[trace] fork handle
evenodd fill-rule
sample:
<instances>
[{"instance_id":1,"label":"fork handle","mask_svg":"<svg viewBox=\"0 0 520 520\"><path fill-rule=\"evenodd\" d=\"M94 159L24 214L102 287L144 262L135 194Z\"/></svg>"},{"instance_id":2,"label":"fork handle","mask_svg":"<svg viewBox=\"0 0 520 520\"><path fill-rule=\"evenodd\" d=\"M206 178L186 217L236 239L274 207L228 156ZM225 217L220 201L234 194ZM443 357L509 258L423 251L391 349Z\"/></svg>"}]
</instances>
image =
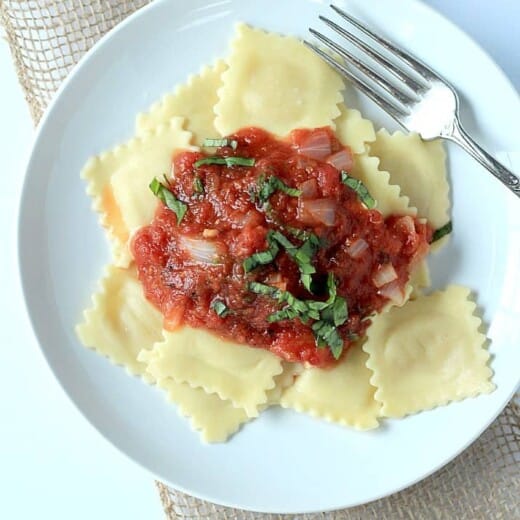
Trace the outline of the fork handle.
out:
<instances>
[{"instance_id":1,"label":"fork handle","mask_svg":"<svg viewBox=\"0 0 520 520\"><path fill-rule=\"evenodd\" d=\"M520 199L520 179L507 168L488 153L478 144L473 139L464 129L458 120L456 120L450 138L458 144L491 173L507 187Z\"/></svg>"}]
</instances>

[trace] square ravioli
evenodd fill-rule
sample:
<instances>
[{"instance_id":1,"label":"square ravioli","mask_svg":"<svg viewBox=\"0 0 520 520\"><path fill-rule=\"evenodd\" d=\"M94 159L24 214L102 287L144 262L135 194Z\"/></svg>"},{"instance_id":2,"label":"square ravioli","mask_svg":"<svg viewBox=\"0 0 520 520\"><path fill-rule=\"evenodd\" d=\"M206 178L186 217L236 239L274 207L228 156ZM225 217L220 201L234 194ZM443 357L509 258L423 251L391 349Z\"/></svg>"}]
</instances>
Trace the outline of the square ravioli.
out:
<instances>
[{"instance_id":1,"label":"square ravioli","mask_svg":"<svg viewBox=\"0 0 520 520\"><path fill-rule=\"evenodd\" d=\"M349 175L359 180L361 180L376 201L376 209L381 212L384 217L394 214L415 216L417 213L417 209L410 205L410 199L402 194L399 186L390 183L390 175L385 171L380 169L379 160L365 153L354 157L354 163L353 168Z\"/></svg>"},{"instance_id":2,"label":"square ravioli","mask_svg":"<svg viewBox=\"0 0 520 520\"><path fill-rule=\"evenodd\" d=\"M123 269L111 265L106 268L106 276L101 280L101 290L92 296L93 306L84 312L83 321L76 328L76 333L82 344L109 358L114 363L124 366L129 373L141 376L148 381L153 381L152 377L145 371L146 365L136 358L142 349L150 349L153 344L161 339L162 322L163 318L160 312L151 304L145 298L134 267Z\"/></svg>"},{"instance_id":3,"label":"square ravioli","mask_svg":"<svg viewBox=\"0 0 520 520\"><path fill-rule=\"evenodd\" d=\"M156 385L166 392L167 399L177 406L180 414L188 419L192 429L199 432L203 441L210 443L224 442L239 429L241 425L251 420L243 408L236 408L231 401L221 399L216 393L207 393L203 388L192 388L188 383L179 383L169 378L158 380ZM267 402L261 406L261 410L278 403L282 392L293 383L295 376L300 373L303 367L294 363L283 363L283 372L274 377L275 386L267 392ZM153 354L144 350L140 358L143 362L153 359Z\"/></svg>"},{"instance_id":4,"label":"square ravioli","mask_svg":"<svg viewBox=\"0 0 520 520\"><path fill-rule=\"evenodd\" d=\"M345 88L341 77L321 59L296 38L275 34L252 28L244 24L237 24L236 35L231 44L231 53L228 59L228 68L222 75L223 86L219 89L219 100L215 107L215 126L222 135L228 135L243 127L256 126L283 137L296 128L312 128L326 126L333 126L333 121L340 113L337 105L342 101L341 91Z\"/></svg>"},{"instance_id":5,"label":"square ravioli","mask_svg":"<svg viewBox=\"0 0 520 520\"><path fill-rule=\"evenodd\" d=\"M362 349L360 345L355 345L349 349L338 365L330 369L308 368L299 375L294 384L283 393L281 400L282 408L293 408L300 412L361 430L376 428L378 424L378 418L381 405L374 398L375 388L370 382L371 371L365 366L368 356Z\"/></svg>"},{"instance_id":6,"label":"square ravioli","mask_svg":"<svg viewBox=\"0 0 520 520\"><path fill-rule=\"evenodd\" d=\"M423 141L418 134L404 134L398 131L392 134L383 128L377 132L375 141L369 144L370 155L379 158L381 168L389 172L391 184L400 185L402 194L408 196L411 204L417 208L419 216L427 219L434 228L440 228L449 221L449 187L446 168L446 154L443 144L439 139L432 141Z\"/></svg>"},{"instance_id":7,"label":"square ravioli","mask_svg":"<svg viewBox=\"0 0 520 520\"><path fill-rule=\"evenodd\" d=\"M453 285L442 291L436 292L428 296L422 296L400 308L392 308L389 312L376 316L368 332L364 349L369 355L367 366L374 372L370 382L378 388L374 398L382 403L381 415L391 417L399 417L491 391L495 388L491 380L492 372L488 365L489 353L485 346L486 338L479 330L482 321L474 315L476 305L469 299L470 289Z\"/></svg>"},{"instance_id":8,"label":"square ravioli","mask_svg":"<svg viewBox=\"0 0 520 520\"><path fill-rule=\"evenodd\" d=\"M354 154L361 154L367 151L368 145L376 139L376 135L373 123L369 120L364 118L358 110L346 107L342 102L339 106L340 110L340 115L334 122L336 128L335 132L338 139L345 145L349 146Z\"/></svg>"},{"instance_id":9,"label":"square ravioli","mask_svg":"<svg viewBox=\"0 0 520 520\"><path fill-rule=\"evenodd\" d=\"M186 383L195 388L202 388L209 393L216 393L221 399L231 401L233 405L244 409L249 417L257 417L260 407L268 402L267 391L275 387L274 377L282 373L283 369L281 359L266 350L233 343L204 330L185 326L175 331L164 331L164 341L155 344L150 354L146 354L147 372L157 380L167 378Z\"/></svg>"}]
</instances>

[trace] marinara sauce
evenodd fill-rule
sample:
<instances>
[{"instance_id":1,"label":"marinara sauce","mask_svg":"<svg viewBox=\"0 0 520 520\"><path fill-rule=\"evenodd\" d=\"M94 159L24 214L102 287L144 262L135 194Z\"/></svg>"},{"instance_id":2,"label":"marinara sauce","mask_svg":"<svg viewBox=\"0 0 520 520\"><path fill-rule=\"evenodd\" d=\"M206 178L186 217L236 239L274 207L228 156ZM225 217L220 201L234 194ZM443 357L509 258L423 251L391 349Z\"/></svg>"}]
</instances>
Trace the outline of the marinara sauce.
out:
<instances>
[{"instance_id":1,"label":"marinara sauce","mask_svg":"<svg viewBox=\"0 0 520 520\"><path fill-rule=\"evenodd\" d=\"M351 170L354 159L349 149L342 146L329 128L293 131L286 140L279 140L259 128L246 128L229 137L233 145L214 149L214 157L254 158L254 165L194 164L210 154L183 150L173 158L171 175L163 185L187 208L179 223L176 212L159 202L153 223L139 230L133 240L132 249L146 297L163 313L165 328L172 330L181 325L204 328L238 343L267 349L286 360L303 362L322 367L333 364L335 359L330 348L317 340L312 329L313 318L304 323L297 317L272 322L269 317L288 305L269 294L258 294L250 289L251 281L275 288L300 300L327 301L327 283L331 272L339 295L345 299L348 314L335 329L343 342L343 352L357 338L363 335L370 322L369 317L391 302L402 304L411 269L428 251L432 230L428 224L410 216L392 216L384 218L380 212L366 207L359 192L344 184L345 172ZM304 287L298 264L282 245L272 260L247 272L243 262L256 253L269 250L268 234L271 230L281 233L297 248L311 235L320 239L311 260L313 268L311 292ZM261 190L271 177L276 177L271 194Z\"/></svg>"}]
</instances>

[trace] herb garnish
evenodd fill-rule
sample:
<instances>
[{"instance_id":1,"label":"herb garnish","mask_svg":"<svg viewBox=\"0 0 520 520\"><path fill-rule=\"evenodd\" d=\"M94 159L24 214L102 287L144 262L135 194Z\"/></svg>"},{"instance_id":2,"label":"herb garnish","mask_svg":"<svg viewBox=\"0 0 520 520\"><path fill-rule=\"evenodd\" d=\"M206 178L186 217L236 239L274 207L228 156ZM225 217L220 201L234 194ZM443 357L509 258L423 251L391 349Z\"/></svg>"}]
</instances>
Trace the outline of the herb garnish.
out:
<instances>
[{"instance_id":1,"label":"herb garnish","mask_svg":"<svg viewBox=\"0 0 520 520\"><path fill-rule=\"evenodd\" d=\"M225 303L220 300L214 300L211 304L210 306L219 317L223 317L227 316L230 312L229 308L227 307Z\"/></svg>"},{"instance_id":2,"label":"herb garnish","mask_svg":"<svg viewBox=\"0 0 520 520\"><path fill-rule=\"evenodd\" d=\"M265 174L261 174L257 181L258 187L258 191L257 195L258 201L262 204L266 203L272 194L277 190L293 197L298 197L302 195L302 191L298 189L292 188L286 184L279 178L275 176L271 176L266 179Z\"/></svg>"},{"instance_id":3,"label":"herb garnish","mask_svg":"<svg viewBox=\"0 0 520 520\"><path fill-rule=\"evenodd\" d=\"M315 268L312 264L313 258L319 248L320 242L317 236L311 233L301 246L295 246L281 233L275 230L272 235L273 239L279 243L294 260L297 264L300 272L300 278L305 288L310 292L312 292L311 286L312 282L312 275L317 272Z\"/></svg>"},{"instance_id":4,"label":"herb garnish","mask_svg":"<svg viewBox=\"0 0 520 520\"><path fill-rule=\"evenodd\" d=\"M193 188L196 193L203 194L204 192L204 185L200 177L196 176L194 179L193 184Z\"/></svg>"},{"instance_id":5,"label":"herb garnish","mask_svg":"<svg viewBox=\"0 0 520 520\"><path fill-rule=\"evenodd\" d=\"M238 166L252 166L256 163L254 158L237 157L233 156L228 157L212 156L198 160L194 163L194 167L197 168L203 165L226 165L227 167Z\"/></svg>"},{"instance_id":6,"label":"herb garnish","mask_svg":"<svg viewBox=\"0 0 520 520\"><path fill-rule=\"evenodd\" d=\"M149 187L153 194L159 198L166 206L176 214L177 220L177 224L180 224L188 208L186 204L176 198L174 194L164 185L155 177L149 186Z\"/></svg>"},{"instance_id":7,"label":"herb garnish","mask_svg":"<svg viewBox=\"0 0 520 520\"><path fill-rule=\"evenodd\" d=\"M247 258L243 262L243 268L246 273L251 271L257 267L261 265L265 265L271 263L276 257L279 251L279 247L277 243L272 239L272 230L267 234L266 238L269 246L267 250L255 253Z\"/></svg>"},{"instance_id":8,"label":"herb garnish","mask_svg":"<svg viewBox=\"0 0 520 520\"><path fill-rule=\"evenodd\" d=\"M373 209L376 205L375 199L371 196L368 190L364 184L359 180L349 176L347 172L343 171L341 173L341 182L347 186L355 191L363 204L369 209Z\"/></svg>"},{"instance_id":9,"label":"herb garnish","mask_svg":"<svg viewBox=\"0 0 520 520\"><path fill-rule=\"evenodd\" d=\"M446 235L452 232L453 227L451 221L448 221L446 224L434 231L432 238L430 243L436 242L442 238Z\"/></svg>"},{"instance_id":10,"label":"herb garnish","mask_svg":"<svg viewBox=\"0 0 520 520\"><path fill-rule=\"evenodd\" d=\"M256 282L248 283L248 289L257 294L269 296L281 304L286 304L284 308L271 314L267 318L269 322L274 322L298 318L302 323L307 324L310 319L314 320L311 326L318 347L328 346L335 359L339 359L343 349L344 343L337 329L348 320L348 309L346 299L337 295L336 281L332 273L329 273L327 280L329 295L327 301L303 300L294 297L290 292L281 290L271 286Z\"/></svg>"},{"instance_id":11,"label":"herb garnish","mask_svg":"<svg viewBox=\"0 0 520 520\"><path fill-rule=\"evenodd\" d=\"M296 246L284 236L281 232L272 230L267 233L266 239L268 243L268 249L254 254L244 260L243 267L245 272L249 272L260 265L265 265L271 263L276 257L279 252L279 246L282 246L297 264L300 272L300 278L305 288L311 293L312 275L317 272L315 268L312 264L313 258L319 247L320 242L317 236L312 233L308 233L308 235L301 246Z\"/></svg>"},{"instance_id":12,"label":"herb garnish","mask_svg":"<svg viewBox=\"0 0 520 520\"><path fill-rule=\"evenodd\" d=\"M238 146L237 140L225 138L221 139L217 139L205 138L202 147L230 147L234 150L236 150Z\"/></svg>"}]
</instances>

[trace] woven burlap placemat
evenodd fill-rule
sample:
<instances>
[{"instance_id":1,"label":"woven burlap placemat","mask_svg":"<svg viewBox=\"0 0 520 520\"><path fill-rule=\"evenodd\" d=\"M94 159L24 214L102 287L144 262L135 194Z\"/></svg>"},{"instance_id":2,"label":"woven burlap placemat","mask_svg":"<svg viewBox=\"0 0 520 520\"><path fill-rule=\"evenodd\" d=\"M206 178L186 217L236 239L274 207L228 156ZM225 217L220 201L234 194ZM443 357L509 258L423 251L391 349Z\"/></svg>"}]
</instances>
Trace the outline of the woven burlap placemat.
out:
<instances>
[{"instance_id":1,"label":"woven burlap placemat","mask_svg":"<svg viewBox=\"0 0 520 520\"><path fill-rule=\"evenodd\" d=\"M273 520L279 518L351 520L358 519L445 519L469 520L486 519L520 520L520 407L512 401L502 414L473 445L448 465L429 478L404 491L370 504L341 511L308 515L268 515L248 512L218 506L194 498L156 482L167 519L238 519ZM100 37L133 12L147 4L149 0L67 0L63 1L41 0L0 0L0 19L4 27L21 85L30 108L33 119L37 123L59 85L82 56Z\"/></svg>"}]
</instances>

